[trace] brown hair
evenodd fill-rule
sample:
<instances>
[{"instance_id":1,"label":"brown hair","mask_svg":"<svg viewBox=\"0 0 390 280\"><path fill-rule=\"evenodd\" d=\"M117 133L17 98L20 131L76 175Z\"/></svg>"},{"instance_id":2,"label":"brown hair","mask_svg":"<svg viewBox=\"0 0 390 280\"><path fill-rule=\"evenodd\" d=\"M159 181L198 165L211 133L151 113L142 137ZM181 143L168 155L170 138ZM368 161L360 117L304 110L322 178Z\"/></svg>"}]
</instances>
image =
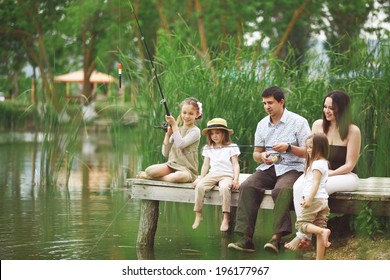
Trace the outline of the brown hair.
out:
<instances>
[{"instance_id":1,"label":"brown hair","mask_svg":"<svg viewBox=\"0 0 390 280\"><path fill-rule=\"evenodd\" d=\"M280 88L276 86L272 86L264 90L262 94L262 97L269 97L273 96L278 103L280 103L282 99L285 100L285 97L283 92ZM283 108L285 108L285 104L284 103Z\"/></svg>"},{"instance_id":2,"label":"brown hair","mask_svg":"<svg viewBox=\"0 0 390 280\"><path fill-rule=\"evenodd\" d=\"M222 145L225 146L229 145L231 144L231 140L230 135L228 131L224 129L216 129L214 130L219 130L223 132L223 136ZM211 137L210 132L215 129L212 129L207 131L207 136L206 140L209 147L213 146L215 142L211 139Z\"/></svg>"},{"instance_id":3,"label":"brown hair","mask_svg":"<svg viewBox=\"0 0 390 280\"><path fill-rule=\"evenodd\" d=\"M326 95L323 101L323 105L327 97L331 98L332 100L333 113L335 117L337 126L338 126L341 139L344 140L348 136L349 128L350 124L352 123L352 119L350 107L350 99L348 95L344 92L340 90L336 90L331 92ZM330 121L327 120L324 111L322 115L322 124L324 133L327 134L329 130L330 125Z\"/></svg>"},{"instance_id":4,"label":"brown hair","mask_svg":"<svg viewBox=\"0 0 390 280\"><path fill-rule=\"evenodd\" d=\"M306 141L312 139L313 144L311 157L310 158L307 152L306 155L306 160L305 173L310 168L314 160L317 160L322 157L326 159L328 158L329 150L329 144L327 136L323 133L314 133L310 135L309 135Z\"/></svg>"}]
</instances>

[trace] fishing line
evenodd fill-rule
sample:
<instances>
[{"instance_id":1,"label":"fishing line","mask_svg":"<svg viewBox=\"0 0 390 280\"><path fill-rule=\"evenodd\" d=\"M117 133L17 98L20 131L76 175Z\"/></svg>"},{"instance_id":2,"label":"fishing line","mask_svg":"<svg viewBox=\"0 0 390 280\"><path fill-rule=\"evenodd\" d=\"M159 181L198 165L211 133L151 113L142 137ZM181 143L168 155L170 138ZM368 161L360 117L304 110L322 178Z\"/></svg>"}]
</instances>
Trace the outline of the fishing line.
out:
<instances>
[{"instance_id":1,"label":"fishing line","mask_svg":"<svg viewBox=\"0 0 390 280\"><path fill-rule=\"evenodd\" d=\"M92 249L88 252L87 257L89 257L92 252L93 252L105 235L109 229L113 224L119 215L128 203L131 198L129 197L124 204L121 209L117 212L112 220L108 226L104 231L99 237L95 244L93 245Z\"/></svg>"}]
</instances>

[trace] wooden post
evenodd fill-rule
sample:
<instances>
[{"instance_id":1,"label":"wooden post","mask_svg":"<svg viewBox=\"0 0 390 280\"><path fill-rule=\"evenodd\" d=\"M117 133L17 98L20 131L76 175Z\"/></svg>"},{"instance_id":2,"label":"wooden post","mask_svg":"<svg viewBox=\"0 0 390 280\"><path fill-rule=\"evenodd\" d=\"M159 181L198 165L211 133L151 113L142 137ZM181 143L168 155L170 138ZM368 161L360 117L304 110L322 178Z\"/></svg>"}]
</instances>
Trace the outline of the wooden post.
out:
<instances>
[{"instance_id":1,"label":"wooden post","mask_svg":"<svg viewBox=\"0 0 390 280\"><path fill-rule=\"evenodd\" d=\"M137 247L142 248L154 248L154 239L157 228L159 211L159 201L153 200L143 200L141 203L139 227L137 241Z\"/></svg>"}]
</instances>

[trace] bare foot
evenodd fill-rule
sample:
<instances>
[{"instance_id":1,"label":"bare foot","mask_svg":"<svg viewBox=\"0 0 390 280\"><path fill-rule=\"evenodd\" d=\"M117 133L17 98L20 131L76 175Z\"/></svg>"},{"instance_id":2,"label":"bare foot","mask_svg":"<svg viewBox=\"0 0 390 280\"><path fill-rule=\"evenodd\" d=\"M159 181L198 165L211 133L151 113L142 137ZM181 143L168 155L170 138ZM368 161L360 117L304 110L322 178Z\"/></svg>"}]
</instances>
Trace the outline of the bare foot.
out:
<instances>
[{"instance_id":1,"label":"bare foot","mask_svg":"<svg viewBox=\"0 0 390 280\"><path fill-rule=\"evenodd\" d=\"M148 179L149 178L145 172L144 171L140 171L136 176L136 178L143 179Z\"/></svg>"},{"instance_id":2,"label":"bare foot","mask_svg":"<svg viewBox=\"0 0 390 280\"><path fill-rule=\"evenodd\" d=\"M312 244L311 245L311 240L307 239L302 239L299 244L298 247L300 250L304 250L310 248Z\"/></svg>"},{"instance_id":3,"label":"bare foot","mask_svg":"<svg viewBox=\"0 0 390 280\"><path fill-rule=\"evenodd\" d=\"M229 220L227 219L223 219L220 227L220 231L221 231L223 232L228 231L229 227Z\"/></svg>"},{"instance_id":4,"label":"bare foot","mask_svg":"<svg viewBox=\"0 0 390 280\"><path fill-rule=\"evenodd\" d=\"M194 224L193 222L192 228L195 229L199 226L200 222L203 220L202 215L197 213L195 219Z\"/></svg>"},{"instance_id":5,"label":"bare foot","mask_svg":"<svg viewBox=\"0 0 390 280\"><path fill-rule=\"evenodd\" d=\"M332 232L328 229L323 229L321 232L321 236L323 240L323 242L326 248L328 248L331 244L328 239L331 233Z\"/></svg>"},{"instance_id":6,"label":"bare foot","mask_svg":"<svg viewBox=\"0 0 390 280\"><path fill-rule=\"evenodd\" d=\"M284 247L287 249L292 250L296 250L300 249L299 246L299 245L302 240L298 237L296 236L293 240L287 243L285 243Z\"/></svg>"}]
</instances>

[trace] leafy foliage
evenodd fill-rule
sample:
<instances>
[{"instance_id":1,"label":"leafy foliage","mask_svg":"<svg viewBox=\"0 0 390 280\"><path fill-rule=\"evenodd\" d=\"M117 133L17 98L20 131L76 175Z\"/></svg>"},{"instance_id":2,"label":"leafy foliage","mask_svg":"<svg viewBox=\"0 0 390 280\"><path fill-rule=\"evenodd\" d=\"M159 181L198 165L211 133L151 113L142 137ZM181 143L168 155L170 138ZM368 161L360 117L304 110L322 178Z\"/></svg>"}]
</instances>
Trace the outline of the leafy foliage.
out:
<instances>
[{"instance_id":1,"label":"leafy foliage","mask_svg":"<svg viewBox=\"0 0 390 280\"><path fill-rule=\"evenodd\" d=\"M359 214L355 217L350 219L350 225L353 230L362 235L372 237L376 234L383 234L384 230L388 229L389 225L390 225L388 217L378 217L374 215L371 209L367 203Z\"/></svg>"}]
</instances>

